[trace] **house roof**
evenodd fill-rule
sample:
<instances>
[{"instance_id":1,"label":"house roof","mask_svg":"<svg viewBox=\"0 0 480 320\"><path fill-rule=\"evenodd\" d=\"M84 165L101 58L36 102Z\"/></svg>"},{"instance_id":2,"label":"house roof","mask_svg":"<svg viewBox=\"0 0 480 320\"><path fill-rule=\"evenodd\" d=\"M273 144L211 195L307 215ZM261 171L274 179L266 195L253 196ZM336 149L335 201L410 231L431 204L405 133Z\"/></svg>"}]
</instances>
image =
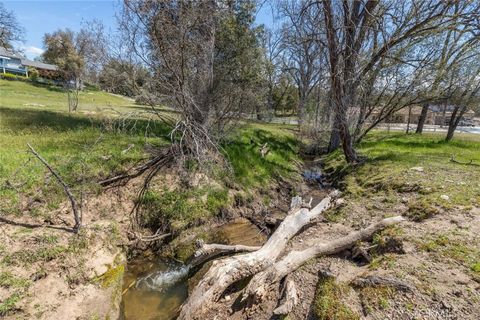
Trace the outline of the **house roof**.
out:
<instances>
[{"instance_id":1,"label":"house roof","mask_svg":"<svg viewBox=\"0 0 480 320\"><path fill-rule=\"evenodd\" d=\"M58 70L58 67L55 65L43 63L41 62L33 61L26 59L22 59L21 62L23 65L36 68L38 69L42 69L47 70L54 71Z\"/></svg>"},{"instance_id":2,"label":"house roof","mask_svg":"<svg viewBox=\"0 0 480 320\"><path fill-rule=\"evenodd\" d=\"M58 67L55 65L34 61L27 59L20 54L8 49L4 48L5 47L0 47L0 57L4 57L8 59L13 58L20 59L22 65L39 69L54 71L58 70Z\"/></svg>"}]
</instances>

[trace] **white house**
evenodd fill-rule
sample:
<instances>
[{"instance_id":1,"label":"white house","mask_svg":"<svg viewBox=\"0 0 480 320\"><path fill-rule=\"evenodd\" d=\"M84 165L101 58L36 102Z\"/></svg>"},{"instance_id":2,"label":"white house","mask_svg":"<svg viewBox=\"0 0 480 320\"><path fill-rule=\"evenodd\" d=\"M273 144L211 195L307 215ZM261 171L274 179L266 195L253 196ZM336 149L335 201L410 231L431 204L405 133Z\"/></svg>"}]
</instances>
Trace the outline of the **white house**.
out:
<instances>
[{"instance_id":1,"label":"white house","mask_svg":"<svg viewBox=\"0 0 480 320\"><path fill-rule=\"evenodd\" d=\"M57 71L58 69L56 65L47 64L39 62L29 60L19 54L7 49L3 47L0 47L0 72L5 73L10 73L14 74L21 75L28 77L28 68L36 68L40 73L44 72L48 72Z\"/></svg>"}]
</instances>

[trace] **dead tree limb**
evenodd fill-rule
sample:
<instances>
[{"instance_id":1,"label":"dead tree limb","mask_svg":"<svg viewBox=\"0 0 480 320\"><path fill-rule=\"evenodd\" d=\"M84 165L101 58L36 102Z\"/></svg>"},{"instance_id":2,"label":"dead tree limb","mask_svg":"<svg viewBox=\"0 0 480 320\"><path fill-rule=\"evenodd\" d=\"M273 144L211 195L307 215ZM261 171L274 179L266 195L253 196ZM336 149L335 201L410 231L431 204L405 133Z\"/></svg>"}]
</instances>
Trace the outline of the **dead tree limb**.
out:
<instances>
[{"instance_id":1,"label":"dead tree limb","mask_svg":"<svg viewBox=\"0 0 480 320\"><path fill-rule=\"evenodd\" d=\"M200 239L196 241L197 249L194 254L192 259L189 264L192 267L196 267L214 258L228 254L247 252L251 252L259 250L262 247L258 246L232 245L216 244L207 244L202 240Z\"/></svg>"},{"instance_id":2,"label":"dead tree limb","mask_svg":"<svg viewBox=\"0 0 480 320\"><path fill-rule=\"evenodd\" d=\"M40 160L57 180L63 188L66 194L70 201L73 213L75 224L73 228L74 232L78 232L81 226L81 222L82 218L81 215L81 211L77 201L71 192L68 186L57 172L53 168L31 145L27 143L27 145L34 156Z\"/></svg>"},{"instance_id":3,"label":"dead tree limb","mask_svg":"<svg viewBox=\"0 0 480 320\"><path fill-rule=\"evenodd\" d=\"M412 292L416 289L414 286L402 280L391 277L386 277L371 275L370 276L358 278L352 281L352 285L359 288L368 287L391 287L403 291L408 292Z\"/></svg>"},{"instance_id":4,"label":"dead tree limb","mask_svg":"<svg viewBox=\"0 0 480 320\"><path fill-rule=\"evenodd\" d=\"M469 162L465 162L459 161L455 159L453 154L452 153L450 161L454 163L455 163L463 165L480 166L480 164L474 163L472 158Z\"/></svg>"},{"instance_id":5,"label":"dead tree limb","mask_svg":"<svg viewBox=\"0 0 480 320\"><path fill-rule=\"evenodd\" d=\"M312 246L302 251L291 251L280 260L264 270L256 274L245 289L243 295L243 299L253 297L255 301L261 301L271 289L272 285L278 282L286 276L300 267L305 263L313 258L321 256L334 254L354 246L357 242L371 238L373 234L391 225L404 221L405 219L399 215L395 217L387 218L375 223L364 229L353 232L343 237L327 242L319 242Z\"/></svg>"},{"instance_id":6,"label":"dead tree limb","mask_svg":"<svg viewBox=\"0 0 480 320\"><path fill-rule=\"evenodd\" d=\"M288 277L286 277L285 282L284 295L283 300L279 307L278 307L272 312L276 315L288 315L298 303L299 297L298 299L298 295L294 281Z\"/></svg>"},{"instance_id":7,"label":"dead tree limb","mask_svg":"<svg viewBox=\"0 0 480 320\"><path fill-rule=\"evenodd\" d=\"M254 275L270 266L281 254L289 241L293 237L306 225L319 216L331 206L333 197L338 196L338 192L333 192L323 199L317 206L310 210L303 208L295 208L284 220L277 229L262 247L256 251L219 260L213 262L212 266L203 278L193 290L188 299L183 305L178 320L195 319L203 319L204 314L221 296L226 289L232 284L238 281Z\"/></svg>"}]
</instances>

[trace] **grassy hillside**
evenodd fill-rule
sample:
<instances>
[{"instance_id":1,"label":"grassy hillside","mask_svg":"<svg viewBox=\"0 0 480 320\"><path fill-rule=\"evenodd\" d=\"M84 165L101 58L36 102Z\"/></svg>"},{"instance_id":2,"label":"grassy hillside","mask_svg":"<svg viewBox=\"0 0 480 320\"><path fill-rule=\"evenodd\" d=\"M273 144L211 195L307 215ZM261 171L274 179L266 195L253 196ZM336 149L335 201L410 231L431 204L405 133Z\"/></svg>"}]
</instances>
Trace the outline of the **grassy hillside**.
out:
<instances>
[{"instance_id":1,"label":"grassy hillside","mask_svg":"<svg viewBox=\"0 0 480 320\"><path fill-rule=\"evenodd\" d=\"M77 184L79 177L84 180L93 182L126 168L148 157L144 148L147 144L151 145L168 143L168 133L170 128L161 123L127 115L129 100L102 92L82 92L79 109L87 112L66 113L66 95L55 88L33 85L29 83L0 80L1 91L0 110L0 176L4 181L9 180L16 181L21 186L14 188L0 188L0 209L3 214L16 212L21 215L22 197L31 193L43 182L45 169L26 153L26 146L28 142L49 161L71 185ZM265 188L275 179L281 176L285 177L295 170L296 141L289 126L261 125L254 124L245 126L229 138L222 147L225 155L232 162L233 174L237 183L243 187ZM63 192L55 181L50 181L42 188L46 206L57 206L64 198ZM271 151L265 159L260 156L258 147L267 142ZM117 113L113 114L107 106L116 109ZM228 178L219 174L220 181Z\"/></svg>"},{"instance_id":2,"label":"grassy hillside","mask_svg":"<svg viewBox=\"0 0 480 320\"><path fill-rule=\"evenodd\" d=\"M53 86L48 86L40 84L33 84L29 82L11 81L0 79L0 107L21 108L30 108L43 110L60 111L68 111L67 98L66 94L61 87ZM134 105L134 100L100 91L87 91L80 92L79 99L79 112L94 111L101 109L112 108L121 110L125 110L125 108Z\"/></svg>"}]
</instances>

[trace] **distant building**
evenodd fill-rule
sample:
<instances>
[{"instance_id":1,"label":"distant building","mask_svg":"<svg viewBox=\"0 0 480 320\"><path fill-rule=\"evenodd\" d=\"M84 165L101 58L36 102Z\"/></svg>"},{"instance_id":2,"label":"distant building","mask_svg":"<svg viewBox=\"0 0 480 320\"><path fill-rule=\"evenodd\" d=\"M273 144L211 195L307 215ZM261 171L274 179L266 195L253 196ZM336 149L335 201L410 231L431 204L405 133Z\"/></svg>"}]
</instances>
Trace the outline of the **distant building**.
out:
<instances>
[{"instance_id":1,"label":"distant building","mask_svg":"<svg viewBox=\"0 0 480 320\"><path fill-rule=\"evenodd\" d=\"M55 72L59 69L56 65L48 64L29 60L19 54L7 49L3 47L0 47L0 72L5 73L10 73L24 76L29 77L29 68L36 68L39 72L40 76L44 76Z\"/></svg>"},{"instance_id":2,"label":"distant building","mask_svg":"<svg viewBox=\"0 0 480 320\"><path fill-rule=\"evenodd\" d=\"M426 119L425 124L438 125L447 125L449 122L453 111L455 106L453 105L430 105L429 108ZM395 113L388 118L385 122L390 123L401 123L405 124L409 122L412 124L417 124L421 114L422 108L421 106L411 106L411 113L408 107L400 110ZM467 110L464 115L462 119L470 121L473 121L475 114L474 110ZM375 118L378 116L378 112L373 111L370 118ZM410 113L410 121L408 121L409 115Z\"/></svg>"}]
</instances>

